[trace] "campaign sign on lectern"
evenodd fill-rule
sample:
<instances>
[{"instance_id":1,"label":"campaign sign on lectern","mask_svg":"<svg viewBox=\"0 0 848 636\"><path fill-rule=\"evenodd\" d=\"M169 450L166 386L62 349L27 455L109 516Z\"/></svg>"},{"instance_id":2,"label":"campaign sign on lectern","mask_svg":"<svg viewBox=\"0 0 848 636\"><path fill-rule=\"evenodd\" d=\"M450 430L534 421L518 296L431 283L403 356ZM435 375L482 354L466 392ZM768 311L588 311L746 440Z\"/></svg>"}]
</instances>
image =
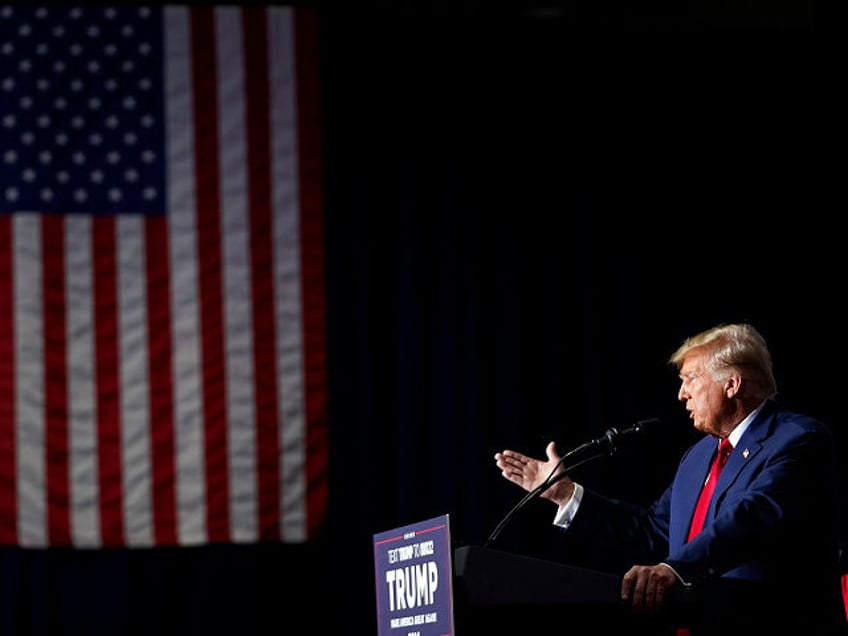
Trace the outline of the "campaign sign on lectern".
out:
<instances>
[{"instance_id":1,"label":"campaign sign on lectern","mask_svg":"<svg viewBox=\"0 0 848 636\"><path fill-rule=\"evenodd\" d=\"M452 558L448 514L373 535L374 549L378 631L378 636L454 636L452 578Z\"/></svg>"}]
</instances>

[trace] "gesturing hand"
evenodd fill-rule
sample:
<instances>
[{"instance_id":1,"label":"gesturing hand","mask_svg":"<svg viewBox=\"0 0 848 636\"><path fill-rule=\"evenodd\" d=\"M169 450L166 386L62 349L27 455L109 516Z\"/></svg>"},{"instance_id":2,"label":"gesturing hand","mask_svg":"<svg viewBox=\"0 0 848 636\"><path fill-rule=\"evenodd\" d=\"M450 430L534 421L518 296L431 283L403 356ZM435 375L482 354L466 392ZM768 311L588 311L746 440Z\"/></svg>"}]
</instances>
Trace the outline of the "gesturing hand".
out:
<instances>
[{"instance_id":1,"label":"gesturing hand","mask_svg":"<svg viewBox=\"0 0 848 636\"><path fill-rule=\"evenodd\" d=\"M501 471L504 478L518 485L529 492L541 485L548 477L558 464L560 457L556 451L555 442L551 441L546 448L547 460L538 460L512 450L505 450L494 455L496 465ZM569 478L565 477L540 494L541 497L552 501L558 505L564 505L573 494L574 484ZM562 466L558 470L563 471Z\"/></svg>"}]
</instances>

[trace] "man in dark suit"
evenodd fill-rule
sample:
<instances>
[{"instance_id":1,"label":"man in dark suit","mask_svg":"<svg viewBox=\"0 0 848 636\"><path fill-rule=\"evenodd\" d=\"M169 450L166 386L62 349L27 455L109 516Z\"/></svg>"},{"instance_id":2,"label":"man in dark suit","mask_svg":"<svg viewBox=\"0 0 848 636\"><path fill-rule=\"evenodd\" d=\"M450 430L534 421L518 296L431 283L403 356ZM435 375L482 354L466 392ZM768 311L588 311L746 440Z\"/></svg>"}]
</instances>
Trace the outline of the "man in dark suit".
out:
<instances>
[{"instance_id":1,"label":"man in dark suit","mask_svg":"<svg viewBox=\"0 0 848 636\"><path fill-rule=\"evenodd\" d=\"M669 359L680 374L679 400L684 402L693 426L705 435L685 452L670 487L648 508L605 497L564 476L540 495L558 505L554 522L569 534L630 553L634 565L623 574L621 593L636 614L657 614L666 610L666 596L689 590L706 601L691 621L691 633L767 633L763 630L780 628L782 633L829 634L843 633L845 622L838 565L839 497L834 443L826 425L809 417L782 409L775 400L777 390L768 346L757 330L749 324L721 325L687 339ZM544 482L557 467L560 458L552 441L546 449L547 460L537 460L508 449L494 456L504 477L530 491ZM706 593L712 589L725 592L712 596Z\"/></svg>"}]
</instances>

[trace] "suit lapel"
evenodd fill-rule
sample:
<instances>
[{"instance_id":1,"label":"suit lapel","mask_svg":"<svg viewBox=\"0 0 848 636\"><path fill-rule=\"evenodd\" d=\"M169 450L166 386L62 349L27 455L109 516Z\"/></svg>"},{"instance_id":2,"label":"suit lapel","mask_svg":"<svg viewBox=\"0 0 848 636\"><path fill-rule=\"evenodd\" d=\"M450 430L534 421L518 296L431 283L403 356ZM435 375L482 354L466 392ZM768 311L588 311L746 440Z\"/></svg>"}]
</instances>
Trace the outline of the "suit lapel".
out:
<instances>
[{"instance_id":1,"label":"suit lapel","mask_svg":"<svg viewBox=\"0 0 848 636\"><path fill-rule=\"evenodd\" d=\"M752 422L739 440L738 444L732 451L716 485L716 489L713 498L713 502L707 514L707 520L711 519L715 516L714 508L716 502L720 500L736 480L739 474L748 462L752 460L761 451L762 447L760 440L767 435L773 416L773 408L769 402Z\"/></svg>"}]
</instances>

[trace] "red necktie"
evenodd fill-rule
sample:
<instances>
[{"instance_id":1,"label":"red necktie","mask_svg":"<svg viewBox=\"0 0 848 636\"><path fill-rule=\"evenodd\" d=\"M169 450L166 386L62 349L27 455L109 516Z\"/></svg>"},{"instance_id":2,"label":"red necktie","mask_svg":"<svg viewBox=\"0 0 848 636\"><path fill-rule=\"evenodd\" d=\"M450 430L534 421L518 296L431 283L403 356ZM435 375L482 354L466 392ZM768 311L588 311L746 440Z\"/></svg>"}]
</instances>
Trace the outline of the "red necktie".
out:
<instances>
[{"instance_id":1,"label":"red necktie","mask_svg":"<svg viewBox=\"0 0 848 636\"><path fill-rule=\"evenodd\" d=\"M728 438L725 438L720 441L718 452L711 467L710 472L700 494L692 520L687 541L691 541L701 530L703 526L707 510L720 474L733 447Z\"/></svg>"},{"instance_id":2,"label":"red necktie","mask_svg":"<svg viewBox=\"0 0 848 636\"><path fill-rule=\"evenodd\" d=\"M725 438L720 441L718 452L713 461L709 474L698 499L692 520L687 541L690 541L702 530L707 510L720 474L724 466L733 447L728 438ZM679 628L677 631L677 636L689 636L690 632L688 628Z\"/></svg>"}]
</instances>

